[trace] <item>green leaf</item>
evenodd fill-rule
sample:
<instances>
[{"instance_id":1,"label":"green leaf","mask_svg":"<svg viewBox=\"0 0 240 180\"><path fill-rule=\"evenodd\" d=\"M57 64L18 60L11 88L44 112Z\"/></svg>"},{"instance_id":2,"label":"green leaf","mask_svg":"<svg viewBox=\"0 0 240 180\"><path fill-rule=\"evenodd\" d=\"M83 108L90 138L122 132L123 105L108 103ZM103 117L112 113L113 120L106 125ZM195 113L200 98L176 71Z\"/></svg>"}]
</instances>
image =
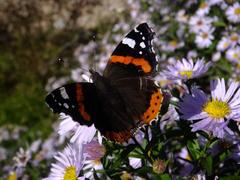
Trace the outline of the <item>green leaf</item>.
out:
<instances>
[{"instance_id":1,"label":"green leaf","mask_svg":"<svg viewBox=\"0 0 240 180\"><path fill-rule=\"evenodd\" d=\"M203 165L205 169L206 169L208 174L210 175L212 172L213 159L212 158L210 154L206 159L207 160L203 161L204 164Z\"/></svg>"},{"instance_id":2,"label":"green leaf","mask_svg":"<svg viewBox=\"0 0 240 180\"><path fill-rule=\"evenodd\" d=\"M213 22L213 25L216 27L226 27L226 26L225 22L221 21L215 21L217 22Z\"/></svg>"},{"instance_id":3,"label":"green leaf","mask_svg":"<svg viewBox=\"0 0 240 180\"><path fill-rule=\"evenodd\" d=\"M227 176L223 177L220 177L220 180L239 180L240 178L240 176Z\"/></svg>"},{"instance_id":4,"label":"green leaf","mask_svg":"<svg viewBox=\"0 0 240 180\"><path fill-rule=\"evenodd\" d=\"M162 176L161 174L161 179L164 180L171 180L171 178L169 174L163 174Z\"/></svg>"},{"instance_id":5,"label":"green leaf","mask_svg":"<svg viewBox=\"0 0 240 180\"><path fill-rule=\"evenodd\" d=\"M187 143L187 147L191 157L195 160L198 160L200 157L201 152L200 154L200 148L198 142L195 140L191 141L188 141Z\"/></svg>"}]
</instances>

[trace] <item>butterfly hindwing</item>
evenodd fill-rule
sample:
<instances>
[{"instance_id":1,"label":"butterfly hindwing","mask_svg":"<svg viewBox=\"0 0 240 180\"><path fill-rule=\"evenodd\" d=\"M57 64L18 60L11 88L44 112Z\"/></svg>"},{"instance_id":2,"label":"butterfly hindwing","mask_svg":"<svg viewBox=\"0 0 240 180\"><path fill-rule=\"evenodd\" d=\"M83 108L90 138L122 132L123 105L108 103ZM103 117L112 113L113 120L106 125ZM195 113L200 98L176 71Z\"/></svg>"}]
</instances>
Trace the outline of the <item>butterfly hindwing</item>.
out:
<instances>
[{"instance_id":1,"label":"butterfly hindwing","mask_svg":"<svg viewBox=\"0 0 240 180\"><path fill-rule=\"evenodd\" d=\"M157 115L161 106L162 100L163 100L163 96L159 88L155 85L154 81L148 78L144 77L137 77L135 78L128 78L119 80L114 83L114 85L119 88L118 89L119 92L123 98L124 103L125 103L129 113L131 114L132 118L135 118L142 123L149 124L151 120L155 118Z\"/></svg>"}]
</instances>

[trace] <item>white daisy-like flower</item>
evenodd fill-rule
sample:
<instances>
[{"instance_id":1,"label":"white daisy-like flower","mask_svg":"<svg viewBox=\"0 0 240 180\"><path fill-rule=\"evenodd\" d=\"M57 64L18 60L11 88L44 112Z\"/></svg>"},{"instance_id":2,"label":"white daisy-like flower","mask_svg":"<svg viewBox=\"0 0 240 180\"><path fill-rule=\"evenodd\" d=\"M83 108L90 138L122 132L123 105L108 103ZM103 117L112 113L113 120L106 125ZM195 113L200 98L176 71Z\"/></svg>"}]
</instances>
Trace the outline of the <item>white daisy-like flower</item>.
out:
<instances>
[{"instance_id":1,"label":"white daisy-like flower","mask_svg":"<svg viewBox=\"0 0 240 180\"><path fill-rule=\"evenodd\" d=\"M67 145L63 151L64 152L59 152L57 156L53 157L58 161L55 163L51 164L51 168L50 173L48 177L43 179L44 180L73 180L82 179L82 177L79 177L80 170L82 169L82 147L71 144L72 145Z\"/></svg>"},{"instance_id":2,"label":"white daisy-like flower","mask_svg":"<svg viewBox=\"0 0 240 180\"><path fill-rule=\"evenodd\" d=\"M78 143L76 144L88 143L92 140L95 135L96 131L96 129L94 125L89 126L81 125L77 122L73 121L71 117L63 113L60 113L60 118L62 121L59 126L58 134L59 132L59 134L64 136L70 133L72 136L70 140L71 143Z\"/></svg>"},{"instance_id":3,"label":"white daisy-like flower","mask_svg":"<svg viewBox=\"0 0 240 180\"><path fill-rule=\"evenodd\" d=\"M210 10L210 5L208 1L204 1L200 3L199 8L196 12L197 15L202 16L208 14Z\"/></svg>"},{"instance_id":4,"label":"white daisy-like flower","mask_svg":"<svg viewBox=\"0 0 240 180\"><path fill-rule=\"evenodd\" d=\"M229 47L231 43L229 39L230 38L224 37L222 38L221 39L218 43L217 46L217 50L220 51L224 51Z\"/></svg>"},{"instance_id":5,"label":"white daisy-like flower","mask_svg":"<svg viewBox=\"0 0 240 180\"><path fill-rule=\"evenodd\" d=\"M19 152L17 152L15 157L13 158L16 163L16 166L19 167L25 167L30 159L31 157L31 152L28 150L24 150L22 147L21 149L20 147Z\"/></svg>"},{"instance_id":6,"label":"white daisy-like flower","mask_svg":"<svg viewBox=\"0 0 240 180\"><path fill-rule=\"evenodd\" d=\"M238 45L236 48L232 48L227 50L226 53L226 58L232 62L235 63L239 63L240 61L240 48Z\"/></svg>"},{"instance_id":7,"label":"white daisy-like flower","mask_svg":"<svg viewBox=\"0 0 240 180\"><path fill-rule=\"evenodd\" d=\"M212 33L213 33L214 29L213 28L207 31L201 31L197 36L196 34L195 42L197 46L197 47L201 48L205 48L210 46L212 43L212 39L213 41L214 37Z\"/></svg>"},{"instance_id":8,"label":"white daisy-like flower","mask_svg":"<svg viewBox=\"0 0 240 180\"><path fill-rule=\"evenodd\" d=\"M174 40L167 42L163 43L163 45L161 47L162 50L167 52L171 52L175 51L175 50L180 48L184 46L184 42L179 42L175 40Z\"/></svg>"},{"instance_id":9,"label":"white daisy-like flower","mask_svg":"<svg viewBox=\"0 0 240 180\"><path fill-rule=\"evenodd\" d=\"M190 31L196 33L198 33L202 31L209 31L207 30L211 29L211 24L213 20L211 18L203 16L203 17L196 15L194 16L192 16L189 21Z\"/></svg>"},{"instance_id":10,"label":"white daisy-like flower","mask_svg":"<svg viewBox=\"0 0 240 180\"><path fill-rule=\"evenodd\" d=\"M176 20L181 23L187 23L189 18L189 17L190 16L186 15L186 11L183 9L182 9L178 11L176 15Z\"/></svg>"},{"instance_id":11,"label":"white daisy-like flower","mask_svg":"<svg viewBox=\"0 0 240 180\"><path fill-rule=\"evenodd\" d=\"M188 60L187 60L183 58L182 61L178 60L174 65L168 65L166 70L163 71L163 75L164 73L168 79L173 80L180 80L178 79L186 80L198 77L206 73L209 68L211 64L210 62L206 63L205 63L203 59L199 60L199 59L194 63L192 59Z\"/></svg>"},{"instance_id":12,"label":"white daisy-like flower","mask_svg":"<svg viewBox=\"0 0 240 180\"><path fill-rule=\"evenodd\" d=\"M230 120L239 121L240 115L240 94L239 83L235 82L231 82L228 89L226 90L225 82L224 79L217 79L210 82L211 98L208 98L206 94L202 91L200 89L194 88L191 90L191 94L185 94L181 102L179 102L179 110L182 114L182 118L187 120L194 121L199 121L191 125L193 127L192 131L204 130L205 131L211 133L215 136L220 138L224 137L225 133L233 135L233 132L227 126Z\"/></svg>"},{"instance_id":13,"label":"white daisy-like flower","mask_svg":"<svg viewBox=\"0 0 240 180\"><path fill-rule=\"evenodd\" d=\"M240 4L237 2L235 3L231 6L227 8L226 13L228 20L234 23L239 23L240 21Z\"/></svg>"},{"instance_id":14,"label":"white daisy-like flower","mask_svg":"<svg viewBox=\"0 0 240 180\"><path fill-rule=\"evenodd\" d=\"M240 44L240 35L237 33L232 33L229 38L230 40L231 46L233 47L238 44Z\"/></svg>"}]
</instances>

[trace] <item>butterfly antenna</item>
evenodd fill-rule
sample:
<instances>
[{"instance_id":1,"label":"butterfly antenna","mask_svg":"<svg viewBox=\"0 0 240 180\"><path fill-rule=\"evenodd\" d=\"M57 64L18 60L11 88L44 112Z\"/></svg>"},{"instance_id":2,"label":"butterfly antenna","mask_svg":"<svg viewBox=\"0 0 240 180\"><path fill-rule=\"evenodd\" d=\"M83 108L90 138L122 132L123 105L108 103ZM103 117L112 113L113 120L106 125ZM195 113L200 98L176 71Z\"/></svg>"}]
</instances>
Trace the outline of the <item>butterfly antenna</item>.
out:
<instances>
[{"instance_id":1,"label":"butterfly antenna","mask_svg":"<svg viewBox=\"0 0 240 180\"><path fill-rule=\"evenodd\" d=\"M97 64L96 66L97 63L95 58L97 53L96 50L97 52L97 47L98 46L94 47L93 52L93 62L91 66L93 67L89 68L95 71L97 71ZM96 41L96 37L95 33L92 37L93 42L97 45Z\"/></svg>"}]
</instances>

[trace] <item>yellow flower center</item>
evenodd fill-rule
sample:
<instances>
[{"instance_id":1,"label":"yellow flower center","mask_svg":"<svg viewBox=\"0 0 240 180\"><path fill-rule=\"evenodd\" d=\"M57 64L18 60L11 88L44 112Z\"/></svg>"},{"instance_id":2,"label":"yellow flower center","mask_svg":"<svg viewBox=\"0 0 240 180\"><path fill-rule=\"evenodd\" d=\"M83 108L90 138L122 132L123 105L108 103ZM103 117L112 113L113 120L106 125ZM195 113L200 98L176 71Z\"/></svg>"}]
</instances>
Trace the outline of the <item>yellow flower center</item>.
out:
<instances>
[{"instance_id":1,"label":"yellow flower center","mask_svg":"<svg viewBox=\"0 0 240 180\"><path fill-rule=\"evenodd\" d=\"M237 42L238 40L238 35L236 34L232 34L230 38L231 40L232 41Z\"/></svg>"},{"instance_id":2,"label":"yellow flower center","mask_svg":"<svg viewBox=\"0 0 240 180\"><path fill-rule=\"evenodd\" d=\"M184 77L186 76L187 78L191 78L192 76L192 74L193 72L189 70L190 71L183 71L179 72L180 75Z\"/></svg>"},{"instance_id":3,"label":"yellow flower center","mask_svg":"<svg viewBox=\"0 0 240 180\"><path fill-rule=\"evenodd\" d=\"M72 166L70 166L66 168L64 176L64 180L77 180L76 167Z\"/></svg>"},{"instance_id":4,"label":"yellow flower center","mask_svg":"<svg viewBox=\"0 0 240 180\"><path fill-rule=\"evenodd\" d=\"M8 177L8 180L17 180L17 176L16 172L11 172Z\"/></svg>"},{"instance_id":5,"label":"yellow flower center","mask_svg":"<svg viewBox=\"0 0 240 180\"><path fill-rule=\"evenodd\" d=\"M234 53L233 54L233 58L238 59L238 53L236 52Z\"/></svg>"},{"instance_id":6,"label":"yellow flower center","mask_svg":"<svg viewBox=\"0 0 240 180\"><path fill-rule=\"evenodd\" d=\"M227 43L226 41L223 45L224 48L227 48L229 45L228 41Z\"/></svg>"},{"instance_id":7,"label":"yellow flower center","mask_svg":"<svg viewBox=\"0 0 240 180\"><path fill-rule=\"evenodd\" d=\"M240 6L238 9L237 7L234 11L234 12L236 15L240 15Z\"/></svg>"},{"instance_id":8,"label":"yellow flower center","mask_svg":"<svg viewBox=\"0 0 240 180\"><path fill-rule=\"evenodd\" d=\"M208 102L203 106L203 111L207 112L210 117L215 118L223 118L230 113L230 109L227 103L225 102L224 102L217 100L213 100Z\"/></svg>"},{"instance_id":9,"label":"yellow flower center","mask_svg":"<svg viewBox=\"0 0 240 180\"><path fill-rule=\"evenodd\" d=\"M208 33L203 33L202 36L203 39L207 39L208 37Z\"/></svg>"},{"instance_id":10,"label":"yellow flower center","mask_svg":"<svg viewBox=\"0 0 240 180\"><path fill-rule=\"evenodd\" d=\"M205 9L208 5L206 2L202 2L200 5L201 10L202 9Z\"/></svg>"},{"instance_id":11,"label":"yellow flower center","mask_svg":"<svg viewBox=\"0 0 240 180\"><path fill-rule=\"evenodd\" d=\"M177 45L177 41L173 40L169 42L170 45L174 47L178 46Z\"/></svg>"}]
</instances>

